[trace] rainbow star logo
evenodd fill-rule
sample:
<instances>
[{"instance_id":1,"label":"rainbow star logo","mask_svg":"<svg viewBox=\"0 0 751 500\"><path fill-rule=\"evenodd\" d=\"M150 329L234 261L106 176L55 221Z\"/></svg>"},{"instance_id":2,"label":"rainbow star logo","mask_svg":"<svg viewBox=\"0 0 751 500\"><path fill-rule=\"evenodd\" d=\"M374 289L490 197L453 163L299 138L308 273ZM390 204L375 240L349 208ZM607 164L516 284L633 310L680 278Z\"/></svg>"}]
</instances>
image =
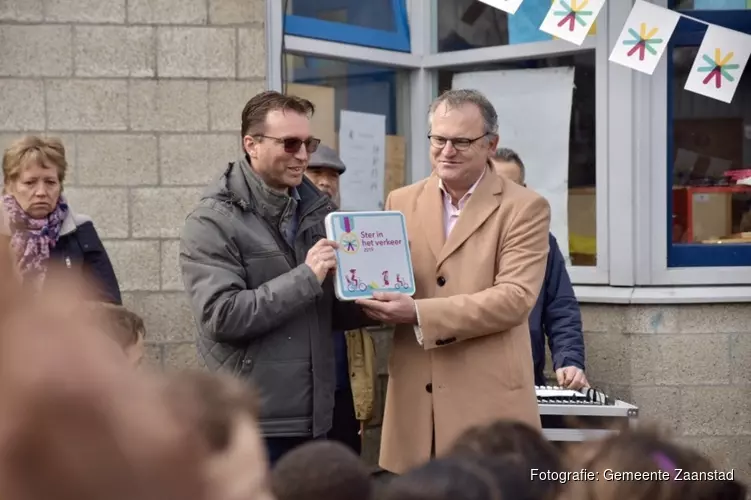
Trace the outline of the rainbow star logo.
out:
<instances>
[{"instance_id":1,"label":"rainbow star logo","mask_svg":"<svg viewBox=\"0 0 751 500\"><path fill-rule=\"evenodd\" d=\"M651 45L663 43L663 39L654 38L658 31L658 28L652 28L648 33L646 23L641 23L639 32L638 33L632 28L628 28L628 33L634 38L630 40L624 40L623 44L627 46L634 46L628 51L627 55L630 57L638 52L640 61L644 60L646 52L648 52L653 55L657 55L657 50Z\"/></svg>"},{"instance_id":2,"label":"rainbow star logo","mask_svg":"<svg viewBox=\"0 0 751 500\"><path fill-rule=\"evenodd\" d=\"M577 23L584 27L588 24L584 17L593 15L592 11L586 11L582 10L588 5L589 0L581 0L581 4L578 0L571 0L571 4L569 5L566 0L560 0L560 6L564 9L554 11L554 16L563 16L563 19L556 25L559 27L563 27L567 22L569 25L568 30L574 32L576 23Z\"/></svg>"},{"instance_id":3,"label":"rainbow star logo","mask_svg":"<svg viewBox=\"0 0 751 500\"><path fill-rule=\"evenodd\" d=\"M738 64L728 64L732 59L735 53L729 52L723 57L720 49L716 47L713 60L708 54L703 54L702 58L708 65L699 67L696 71L703 73L709 73L703 80L703 84L708 85L713 78L715 81L715 87L718 89L722 88L722 80L725 79L732 83L735 79L727 70L737 70L741 66Z\"/></svg>"}]
</instances>

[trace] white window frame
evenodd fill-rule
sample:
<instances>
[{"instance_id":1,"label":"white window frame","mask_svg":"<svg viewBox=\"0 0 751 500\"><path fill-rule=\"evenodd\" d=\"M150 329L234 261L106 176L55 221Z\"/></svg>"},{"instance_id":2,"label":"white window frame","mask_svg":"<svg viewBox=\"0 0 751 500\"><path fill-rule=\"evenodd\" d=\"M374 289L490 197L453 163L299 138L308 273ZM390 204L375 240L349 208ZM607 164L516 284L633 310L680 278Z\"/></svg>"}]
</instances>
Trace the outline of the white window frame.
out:
<instances>
[{"instance_id":1,"label":"white window frame","mask_svg":"<svg viewBox=\"0 0 751 500\"><path fill-rule=\"evenodd\" d=\"M557 56L595 49L596 63L596 162L597 266L570 266L568 270L574 283L608 285L614 281L609 272L610 253L609 236L609 183L608 172L609 150L608 111L611 91L608 87L608 22L598 22L598 34L588 38L581 47L559 40L516 45L491 47L447 53L435 53L436 0L407 0L411 39L411 53L403 53L294 36L283 36L283 15L281 1L269 0L267 4L267 77L269 89L282 89L281 60L282 53L355 61L402 69L409 71L409 104L404 111L407 116L400 117L403 123L409 123L409 133L405 134L409 161L407 183L426 178L431 172L427 142L420 139L427 137L427 117L429 105L437 93L437 70L477 64ZM616 277L619 285L633 284L633 280ZM604 20L607 4L599 18Z\"/></svg>"},{"instance_id":2,"label":"white window frame","mask_svg":"<svg viewBox=\"0 0 751 500\"><path fill-rule=\"evenodd\" d=\"M598 32L578 47L561 40L484 48L436 54L436 0L407 0L411 39L411 54L283 35L282 1L267 0L267 82L270 89L282 90L281 52L369 63L408 71L409 85L399 92L399 101L410 100L401 110L400 122L406 125L405 139L409 165L406 182L414 182L430 175L429 155L426 141L428 107L437 90L437 71L442 68L454 68L476 64L557 56L595 49L596 67L596 154L597 266L572 266L568 269L581 302L623 303L739 302L751 301L751 287L738 285L751 283L751 267L716 267L679 269L667 267L666 176L667 75L666 55L652 76L648 76L608 61L610 48L614 46L633 5L633 1L607 2L598 18ZM667 0L653 0L657 5L666 6Z\"/></svg>"},{"instance_id":3,"label":"white window frame","mask_svg":"<svg viewBox=\"0 0 751 500\"><path fill-rule=\"evenodd\" d=\"M411 54L292 36L283 36L283 15L281 1L269 0L267 4L267 82L270 89L282 90L281 52L369 63L409 71L409 86L400 91L399 100L409 99L409 105L403 107L399 122L406 125L405 139L409 165L406 182L414 182L430 175L429 147L420 139L427 136L427 116L430 103L437 93L437 70L487 63L557 56L595 49L596 111L597 266L570 266L568 270L580 300L588 302L639 303L751 301L751 288L732 286L751 283L751 267L714 267L679 269L667 267L667 221L664 215L667 199L667 179L665 174L667 111L667 54L651 77L610 62L608 57L632 8L633 1L607 2L598 18L597 35L589 37L580 48L560 40L474 49L436 54L436 0L407 0L412 48ZM653 0L665 8L668 0ZM691 289L679 287L693 284Z\"/></svg>"},{"instance_id":4,"label":"white window frame","mask_svg":"<svg viewBox=\"0 0 751 500\"><path fill-rule=\"evenodd\" d=\"M430 33L431 51L423 57L423 68L430 70L427 77L433 81L432 88L437 90L437 74L440 69L455 70L464 66L559 56L581 52L595 50L596 100L596 204L597 266L567 266L572 282L579 284L612 284L614 277L618 284L633 285L633 278L630 270L612 275L609 264L611 260L610 249L618 249L617 245L611 247L608 234L610 206L608 164L617 151L610 152L609 144L608 113L612 92L608 87L609 23L601 21L607 19L608 3L600 14L596 35L588 37L580 47L562 40L556 40L514 45L497 46L442 53L436 52L437 30L436 18L437 0L415 0L424 2L430 10L430 15L423 17L420 29ZM421 99L428 102L436 96L436 92ZM616 237L616 243L621 241Z\"/></svg>"},{"instance_id":5,"label":"white window frame","mask_svg":"<svg viewBox=\"0 0 751 500\"><path fill-rule=\"evenodd\" d=\"M635 199L638 232L637 241L647 242L637 245L639 268L637 285L673 286L698 285L751 285L751 266L669 268L667 256L667 219L665 215L668 185L666 173L667 143L665 136L669 119L667 115L668 89L667 61L671 54L666 53L652 76L645 75L638 77L639 94L635 109L640 119L637 123L649 124L641 129L634 144L637 158L636 180L638 187ZM667 8L667 0L652 0L656 4Z\"/></svg>"},{"instance_id":6,"label":"white window frame","mask_svg":"<svg viewBox=\"0 0 751 500\"><path fill-rule=\"evenodd\" d=\"M397 123L405 129L404 137L407 151L408 165L405 181L409 183L424 178L430 171L429 166L426 174L423 165L428 162L427 150L423 152L413 146L413 138L420 132L420 121L413 118L419 116L423 104L413 96L421 94L421 86L425 85L425 72L421 69L423 50L416 41L420 38L419 29L411 28L412 48L411 53L398 52L381 49L288 35L283 35L283 22L284 14L281 0L266 0L267 84L269 89L281 91L283 86L281 61L282 53L287 54L359 62L408 71L409 83L404 87L398 89L398 101L409 102L409 106L399 107ZM411 20L420 13L420 2L408 2L408 13ZM424 112L427 116L427 104Z\"/></svg>"}]
</instances>

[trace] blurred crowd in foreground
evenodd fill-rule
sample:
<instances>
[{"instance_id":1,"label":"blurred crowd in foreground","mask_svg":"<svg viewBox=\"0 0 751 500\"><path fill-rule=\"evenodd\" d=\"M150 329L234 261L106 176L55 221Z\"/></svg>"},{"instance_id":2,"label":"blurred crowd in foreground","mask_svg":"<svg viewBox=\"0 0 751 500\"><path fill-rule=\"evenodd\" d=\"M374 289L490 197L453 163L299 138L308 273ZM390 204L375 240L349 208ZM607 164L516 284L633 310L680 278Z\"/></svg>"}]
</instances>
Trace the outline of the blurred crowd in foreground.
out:
<instances>
[{"instance_id":1,"label":"blurred crowd in foreground","mask_svg":"<svg viewBox=\"0 0 751 500\"><path fill-rule=\"evenodd\" d=\"M102 306L90 300L86 285L59 269L50 268L41 294L21 287L10 277L9 255L0 255L0 400L0 499L5 500L169 500L370 500L504 500L621 500L739 500L746 497L745 487L728 471L721 471L699 453L650 432L626 430L608 439L559 450L526 424L501 421L467 431L448 454L399 476L381 477L371 471L348 447L329 441L312 441L286 454L271 471L256 421L256 398L246 384L208 372L156 374L138 365L140 342L147 333L138 317L119 306Z\"/></svg>"}]
</instances>

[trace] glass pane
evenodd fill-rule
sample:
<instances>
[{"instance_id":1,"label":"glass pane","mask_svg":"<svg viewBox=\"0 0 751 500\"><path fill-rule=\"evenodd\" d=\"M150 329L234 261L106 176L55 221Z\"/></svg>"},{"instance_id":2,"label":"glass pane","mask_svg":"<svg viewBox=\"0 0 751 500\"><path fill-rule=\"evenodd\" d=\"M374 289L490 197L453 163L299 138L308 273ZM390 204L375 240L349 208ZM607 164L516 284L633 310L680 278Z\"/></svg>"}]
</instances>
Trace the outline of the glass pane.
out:
<instances>
[{"instance_id":1,"label":"glass pane","mask_svg":"<svg viewBox=\"0 0 751 500\"><path fill-rule=\"evenodd\" d=\"M740 10L751 9L751 0L675 0L673 8L679 10Z\"/></svg>"},{"instance_id":2,"label":"glass pane","mask_svg":"<svg viewBox=\"0 0 751 500\"><path fill-rule=\"evenodd\" d=\"M390 68L346 61L291 55L286 55L286 75L284 79L287 93L304 97L312 101L317 107L313 118L313 134L321 139L322 143L338 151L338 136L341 111L345 110L386 116L386 169L384 183L384 198L392 190L404 185L406 181L407 138L406 133L409 107L405 98L409 90L408 73ZM345 175L361 166L356 165L347 165L348 170ZM342 199L347 200L347 192L342 192Z\"/></svg>"},{"instance_id":3,"label":"glass pane","mask_svg":"<svg viewBox=\"0 0 751 500\"><path fill-rule=\"evenodd\" d=\"M484 65L474 68L462 69L466 71L521 70L539 68L574 67L574 77L573 102L570 117L570 129L562 132L568 136L569 149L558 154L568 155L568 190L564 189L561 197L556 200L549 198L553 211L557 203L563 203L568 212L568 248L561 249L564 254L568 253L574 266L596 266L596 192L595 81L595 51L588 51L570 56ZM530 110L529 115L525 117L508 116L503 109L496 109L501 120L513 120L527 125L517 133L524 134L538 122L543 129L546 118L545 110ZM459 72L439 71L439 88L440 92L451 89L453 77ZM532 169L546 169L545 164L533 164L521 154L529 179ZM515 149L514 140L505 141L501 136L499 146ZM547 155L556 155L545 142L545 137L539 137L540 144L548 149Z\"/></svg>"},{"instance_id":4,"label":"glass pane","mask_svg":"<svg viewBox=\"0 0 751 500\"><path fill-rule=\"evenodd\" d=\"M287 14L353 25L368 28L396 32L395 17L392 0L289 0Z\"/></svg>"},{"instance_id":5,"label":"glass pane","mask_svg":"<svg viewBox=\"0 0 751 500\"><path fill-rule=\"evenodd\" d=\"M437 15L437 52L445 52L492 46L517 44L552 40L553 36L538 30L552 4L552 0L525 0L515 14L511 15L477 0L435 0ZM591 36L596 34L597 24L595 23L590 32Z\"/></svg>"},{"instance_id":6,"label":"glass pane","mask_svg":"<svg viewBox=\"0 0 751 500\"><path fill-rule=\"evenodd\" d=\"M689 243L717 244L722 243L751 243L751 71L746 67L733 101L729 104L684 90L684 85L698 51L698 47L681 47L673 50L672 109L672 175L673 211L672 240L674 244Z\"/></svg>"}]
</instances>

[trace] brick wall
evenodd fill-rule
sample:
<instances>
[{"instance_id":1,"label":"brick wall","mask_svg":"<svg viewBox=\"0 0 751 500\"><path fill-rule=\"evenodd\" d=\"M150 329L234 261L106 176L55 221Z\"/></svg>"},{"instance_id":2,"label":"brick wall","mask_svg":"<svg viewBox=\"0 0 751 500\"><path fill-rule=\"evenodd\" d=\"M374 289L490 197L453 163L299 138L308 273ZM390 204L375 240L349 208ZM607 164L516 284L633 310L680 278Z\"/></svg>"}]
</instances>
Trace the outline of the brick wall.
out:
<instances>
[{"instance_id":1,"label":"brick wall","mask_svg":"<svg viewBox=\"0 0 751 500\"><path fill-rule=\"evenodd\" d=\"M240 112L248 98L265 88L265 0L8 0L0 2L0 147L27 132L59 136L64 140L72 168L65 190L73 210L93 216L116 270L126 303L144 316L150 333L149 362L160 366L179 367L195 365L194 327L183 293L177 262L178 236L182 221L210 177L239 154Z\"/></svg>"}]
</instances>

